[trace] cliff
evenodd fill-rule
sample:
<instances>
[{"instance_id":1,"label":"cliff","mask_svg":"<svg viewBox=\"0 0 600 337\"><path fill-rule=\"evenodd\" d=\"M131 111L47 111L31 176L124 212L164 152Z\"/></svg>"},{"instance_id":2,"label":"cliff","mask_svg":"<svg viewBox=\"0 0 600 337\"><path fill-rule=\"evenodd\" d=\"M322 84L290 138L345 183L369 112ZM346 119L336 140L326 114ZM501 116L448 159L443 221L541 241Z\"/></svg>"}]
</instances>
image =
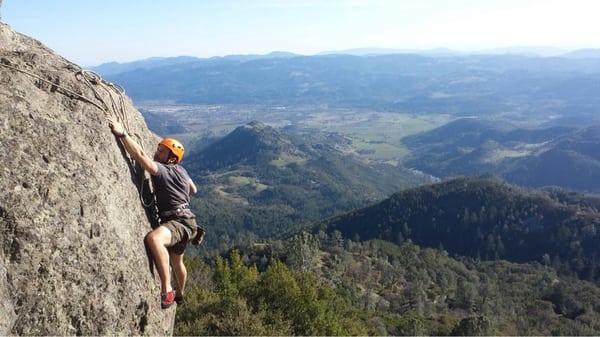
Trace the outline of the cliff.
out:
<instances>
[{"instance_id":1,"label":"cliff","mask_svg":"<svg viewBox=\"0 0 600 337\"><path fill-rule=\"evenodd\" d=\"M122 101L117 89L107 86L90 74L81 73L79 67L57 55L37 41L13 31L9 26L0 23L0 218L0 334L71 335L75 334L94 335L122 334L131 335L163 335L172 333L175 309L160 310L158 275L153 275L143 241L145 234L152 228L140 199L140 186L144 173L129 161L117 139L111 134L104 117L108 113L117 113L149 153L153 153L158 138L148 130L141 115L126 96Z\"/></svg>"}]
</instances>

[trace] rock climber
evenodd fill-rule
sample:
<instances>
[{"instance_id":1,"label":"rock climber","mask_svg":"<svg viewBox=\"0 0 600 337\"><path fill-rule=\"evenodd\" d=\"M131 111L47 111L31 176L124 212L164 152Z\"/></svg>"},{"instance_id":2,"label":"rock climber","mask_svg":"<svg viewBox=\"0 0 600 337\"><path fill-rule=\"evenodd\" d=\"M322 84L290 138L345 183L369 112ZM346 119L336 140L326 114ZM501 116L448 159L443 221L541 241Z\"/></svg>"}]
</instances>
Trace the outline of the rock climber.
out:
<instances>
[{"instance_id":1,"label":"rock climber","mask_svg":"<svg viewBox=\"0 0 600 337\"><path fill-rule=\"evenodd\" d=\"M176 303L181 304L183 302L187 272L183 260L184 251L189 241L195 244L201 244L204 234L204 230L196 225L195 216L189 208L190 195L197 193L197 188L186 171L180 164L184 154L184 149L181 143L171 138L165 138L160 142L152 159L144 152L140 145L129 136L122 125L115 119L111 117L107 119L112 132L120 140L131 157L144 169L151 174L160 220L160 225L148 233L145 239L150 250L161 281L161 306L164 310ZM170 260L175 275L176 289L172 289L169 265Z\"/></svg>"}]
</instances>

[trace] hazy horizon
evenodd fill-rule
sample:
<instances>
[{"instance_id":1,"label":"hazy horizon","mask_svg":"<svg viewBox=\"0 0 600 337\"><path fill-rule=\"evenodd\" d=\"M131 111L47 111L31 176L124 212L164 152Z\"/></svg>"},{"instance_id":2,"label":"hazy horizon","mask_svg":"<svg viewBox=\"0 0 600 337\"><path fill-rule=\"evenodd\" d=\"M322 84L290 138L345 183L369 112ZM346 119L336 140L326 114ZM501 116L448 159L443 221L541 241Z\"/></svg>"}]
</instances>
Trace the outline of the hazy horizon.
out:
<instances>
[{"instance_id":1,"label":"hazy horizon","mask_svg":"<svg viewBox=\"0 0 600 337\"><path fill-rule=\"evenodd\" d=\"M550 46L509 46L486 49L460 50L443 47L438 47L423 49L399 48L369 47L360 47L337 50L326 50L310 54L297 53L284 50L274 50L263 53L253 53L231 54L206 56L188 55L167 55L163 56L149 55L138 59L122 60L109 60L96 64L90 64L89 66L96 66L109 63L117 63L122 64L153 59L162 59L182 57L192 57L202 59L233 56L246 56L255 55L264 56L275 53L289 53L301 56L314 56L332 54L360 54L364 53L369 56L371 50L373 54L427 53L428 52L445 51L459 55L494 54L512 53L517 54L521 53L526 54L528 49L533 54L539 49L542 51L536 56L551 56L558 55L588 48L569 49Z\"/></svg>"},{"instance_id":2,"label":"hazy horizon","mask_svg":"<svg viewBox=\"0 0 600 337\"><path fill-rule=\"evenodd\" d=\"M197 2L180 0L165 2L150 0L142 4L112 0L97 2L48 1L36 0L5 0L2 7L2 20L18 31L38 39L59 53L76 62L87 65L96 65L114 61L122 63L153 57L172 57L185 55L203 58L228 55L267 54L273 51L283 51L305 55L314 55L322 52L366 48L425 50L444 48L464 52L520 47L534 48L547 47L570 50L600 47L594 32L600 31L600 22L594 17L600 8L600 3L587 0L479 1L469 0L416 2L385 0L334 0L326 2L311 0L288 1L278 0L267 0L248 2L238 0Z\"/></svg>"}]
</instances>

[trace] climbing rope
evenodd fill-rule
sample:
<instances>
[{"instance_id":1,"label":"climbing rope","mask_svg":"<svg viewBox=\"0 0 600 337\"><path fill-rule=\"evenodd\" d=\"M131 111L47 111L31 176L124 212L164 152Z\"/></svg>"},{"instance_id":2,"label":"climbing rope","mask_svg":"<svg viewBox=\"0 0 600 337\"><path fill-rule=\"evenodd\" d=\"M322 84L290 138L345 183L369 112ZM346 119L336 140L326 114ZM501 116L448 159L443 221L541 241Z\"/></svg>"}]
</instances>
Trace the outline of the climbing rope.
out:
<instances>
[{"instance_id":1,"label":"climbing rope","mask_svg":"<svg viewBox=\"0 0 600 337\"><path fill-rule=\"evenodd\" d=\"M80 69L76 74L76 77L82 80L92 91L96 99L102 103L104 107L104 111L112 111L114 116L123 124L125 131L131 134L124 101L125 90L121 87L111 82L106 81L93 71ZM145 177L145 173L141 171L140 178L140 201L145 208L149 208L154 204L155 200L152 189L150 189L151 198L149 202L144 201ZM110 99L110 107L107 103L96 89L96 85L103 89ZM134 135L138 138L138 142L144 151L143 143L140 136L136 133ZM136 167L132 158L128 157L132 164L132 167ZM112 92L117 92L117 100L116 102Z\"/></svg>"},{"instance_id":2,"label":"climbing rope","mask_svg":"<svg viewBox=\"0 0 600 337\"><path fill-rule=\"evenodd\" d=\"M84 82L93 93L95 98L100 104L87 97L59 84L42 77L29 71L7 64L0 62L0 66L17 71L32 77L55 88L59 89L68 96L75 97L85 102L90 104L103 112L105 117L115 117L123 126L126 132L136 136L141 147L144 151L142 138L136 133L129 132L130 128L124 101L125 90L118 85L103 79L99 75L92 71L82 69L77 67L78 71L75 73L75 77L79 80ZM143 206L147 208L152 206L155 202L152 188L150 189L151 199L148 203L144 199L144 185L145 175L142 171L140 185L140 199ZM99 87L110 97L110 107L99 92L95 87ZM135 170L136 166L134 160L127 154L127 159ZM117 97L115 101L114 93Z\"/></svg>"},{"instance_id":3,"label":"climbing rope","mask_svg":"<svg viewBox=\"0 0 600 337\"><path fill-rule=\"evenodd\" d=\"M51 81L43 78L40 76L25 70L2 63L0 63L0 67L1 66L20 72L35 78L40 81L62 90L69 95L74 96L94 106L106 114L108 112L101 106L95 102L80 94L72 90Z\"/></svg>"},{"instance_id":4,"label":"climbing rope","mask_svg":"<svg viewBox=\"0 0 600 337\"><path fill-rule=\"evenodd\" d=\"M103 104L103 111L107 112L109 116L112 115L118 119L116 120L122 123L126 131L130 129L128 121L123 97L126 91L121 87L111 82L103 80L99 75L92 71L80 69L76 74L76 78L83 81L94 94L95 98ZM109 96L111 105L109 106L100 94L96 88L97 85ZM115 100L113 93L116 92L118 103Z\"/></svg>"}]
</instances>

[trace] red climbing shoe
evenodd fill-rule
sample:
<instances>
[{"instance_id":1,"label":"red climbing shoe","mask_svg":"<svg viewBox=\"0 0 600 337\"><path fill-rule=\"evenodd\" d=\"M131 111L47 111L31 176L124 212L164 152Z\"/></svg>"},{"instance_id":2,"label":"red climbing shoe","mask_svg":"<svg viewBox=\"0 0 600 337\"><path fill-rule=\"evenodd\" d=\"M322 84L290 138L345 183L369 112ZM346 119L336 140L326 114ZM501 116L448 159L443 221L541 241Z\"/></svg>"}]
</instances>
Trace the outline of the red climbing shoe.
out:
<instances>
[{"instance_id":1,"label":"red climbing shoe","mask_svg":"<svg viewBox=\"0 0 600 337\"><path fill-rule=\"evenodd\" d=\"M175 302L175 291L173 290L169 292L168 292L165 294L161 294L161 307L162 309L166 309L173 305Z\"/></svg>"}]
</instances>

